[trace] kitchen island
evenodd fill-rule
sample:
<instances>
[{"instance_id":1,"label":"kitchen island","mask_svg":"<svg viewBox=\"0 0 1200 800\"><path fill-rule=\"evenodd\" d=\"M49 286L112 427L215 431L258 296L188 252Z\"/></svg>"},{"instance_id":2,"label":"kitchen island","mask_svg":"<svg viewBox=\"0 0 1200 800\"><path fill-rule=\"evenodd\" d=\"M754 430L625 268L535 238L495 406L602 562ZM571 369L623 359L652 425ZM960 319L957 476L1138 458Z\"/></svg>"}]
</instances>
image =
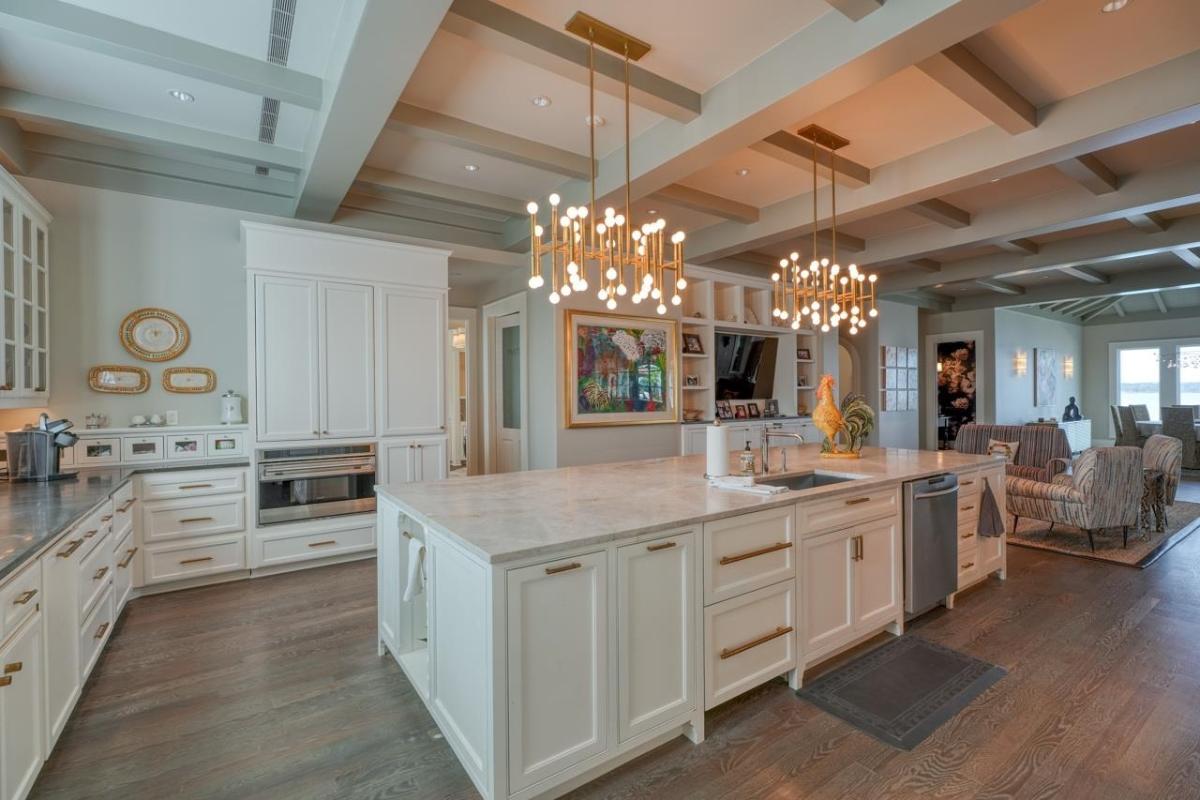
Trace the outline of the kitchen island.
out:
<instances>
[{"instance_id":1,"label":"kitchen island","mask_svg":"<svg viewBox=\"0 0 1200 800\"><path fill-rule=\"evenodd\" d=\"M781 674L798 689L805 669L886 630L899 635L904 625L902 483L953 472L960 484L958 537L959 589L1005 570L1005 537L975 537L979 487L987 480L1003 508L1004 462L984 455L867 448L859 460L822 460L815 444L771 449L772 470L759 481L814 471L849 480L766 496L708 486L703 456L691 456L378 487L379 641L401 665L484 798L555 797L682 733L698 743L704 737L704 711ZM423 592L406 596L410 575L423 572Z\"/></svg>"}]
</instances>

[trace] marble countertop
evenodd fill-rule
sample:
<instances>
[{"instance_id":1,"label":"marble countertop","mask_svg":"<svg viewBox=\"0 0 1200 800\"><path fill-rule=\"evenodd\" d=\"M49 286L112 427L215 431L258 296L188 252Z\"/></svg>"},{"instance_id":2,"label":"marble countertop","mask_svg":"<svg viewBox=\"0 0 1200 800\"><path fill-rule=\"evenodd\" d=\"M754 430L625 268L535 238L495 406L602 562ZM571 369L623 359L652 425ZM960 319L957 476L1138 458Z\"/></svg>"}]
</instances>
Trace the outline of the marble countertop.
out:
<instances>
[{"instance_id":1,"label":"marble countertop","mask_svg":"<svg viewBox=\"0 0 1200 800\"><path fill-rule=\"evenodd\" d=\"M172 462L79 469L77 479L37 483L11 483L0 479L0 581L57 539L138 473L228 467L247 467L250 461L244 459L198 460L185 463Z\"/></svg>"},{"instance_id":2,"label":"marble countertop","mask_svg":"<svg viewBox=\"0 0 1200 800\"><path fill-rule=\"evenodd\" d=\"M959 472L1001 459L954 452L864 448L862 459L821 459L818 444L771 448L771 477L816 471L856 477L853 481L767 496L710 487L704 476L705 458L699 455L460 478L425 483L380 485L376 492L395 501L412 517L449 535L486 563L499 563L607 542L787 504L876 488L946 472ZM787 450L788 472L781 470L780 450ZM736 471L737 452L730 453L731 473Z\"/></svg>"}]
</instances>

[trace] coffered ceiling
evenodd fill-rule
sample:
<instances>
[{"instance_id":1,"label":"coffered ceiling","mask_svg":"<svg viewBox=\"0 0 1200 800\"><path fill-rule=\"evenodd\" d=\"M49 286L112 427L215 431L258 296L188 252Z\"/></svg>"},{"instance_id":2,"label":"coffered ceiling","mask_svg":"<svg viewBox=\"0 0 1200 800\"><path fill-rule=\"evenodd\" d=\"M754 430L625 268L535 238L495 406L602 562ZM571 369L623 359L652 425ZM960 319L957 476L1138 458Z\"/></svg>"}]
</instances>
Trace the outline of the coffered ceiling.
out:
<instances>
[{"instance_id":1,"label":"coffered ceiling","mask_svg":"<svg viewBox=\"0 0 1200 800\"><path fill-rule=\"evenodd\" d=\"M528 250L525 202L558 191L568 203L585 201L589 171L586 46L562 26L582 9L652 44L651 52L631 67L632 196L638 215L658 214L688 232L688 261L765 274L782 254L812 251L813 175L799 128L815 122L851 140L839 154L838 251L881 271L889 297L934 308L1018 307L1093 323L1115 314L1178 313L1200 280L1200 13L1196 0L1130 0L1120 12L1102 13L1102 0L759 0L751 5L708 0L429 0L414 4L381 0L74 0L0 0L0 160L19 174L379 230L458 249L462 284L476 286L487 263L515 268ZM625 177L621 60L598 53L597 191L603 203L623 204ZM817 173L819 247L829 246L831 175L823 164Z\"/></svg>"}]
</instances>

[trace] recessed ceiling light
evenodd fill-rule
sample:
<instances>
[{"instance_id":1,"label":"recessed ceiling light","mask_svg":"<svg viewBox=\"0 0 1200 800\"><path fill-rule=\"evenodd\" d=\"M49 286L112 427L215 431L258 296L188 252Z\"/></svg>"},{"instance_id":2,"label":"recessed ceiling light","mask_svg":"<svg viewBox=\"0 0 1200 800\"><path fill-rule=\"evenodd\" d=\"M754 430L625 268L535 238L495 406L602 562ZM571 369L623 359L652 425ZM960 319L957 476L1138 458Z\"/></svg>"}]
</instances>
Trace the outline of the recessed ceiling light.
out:
<instances>
[{"instance_id":1,"label":"recessed ceiling light","mask_svg":"<svg viewBox=\"0 0 1200 800\"><path fill-rule=\"evenodd\" d=\"M465 164L464 169L469 172L476 172L479 170L479 166L475 164Z\"/></svg>"},{"instance_id":2,"label":"recessed ceiling light","mask_svg":"<svg viewBox=\"0 0 1200 800\"><path fill-rule=\"evenodd\" d=\"M195 96L192 94L186 91L176 89L168 91L170 96L179 102L190 103L195 101Z\"/></svg>"},{"instance_id":3,"label":"recessed ceiling light","mask_svg":"<svg viewBox=\"0 0 1200 800\"><path fill-rule=\"evenodd\" d=\"M991 183L993 183L997 182L1002 179L998 178L994 178L989 181Z\"/></svg>"},{"instance_id":4,"label":"recessed ceiling light","mask_svg":"<svg viewBox=\"0 0 1200 800\"><path fill-rule=\"evenodd\" d=\"M740 168L736 170L736 175L740 177L744 177L750 175L750 170L747 168Z\"/></svg>"},{"instance_id":5,"label":"recessed ceiling light","mask_svg":"<svg viewBox=\"0 0 1200 800\"><path fill-rule=\"evenodd\" d=\"M649 215L657 215L657 213L658 213L656 209L649 209L648 212Z\"/></svg>"},{"instance_id":6,"label":"recessed ceiling light","mask_svg":"<svg viewBox=\"0 0 1200 800\"><path fill-rule=\"evenodd\" d=\"M548 107L552 104L552 100L547 96L543 95L539 95L531 98L531 103L537 107L542 108Z\"/></svg>"},{"instance_id":7,"label":"recessed ceiling light","mask_svg":"<svg viewBox=\"0 0 1200 800\"><path fill-rule=\"evenodd\" d=\"M594 127L603 127L606 123L606 119L600 115L587 115L585 118L585 124L590 125L594 125Z\"/></svg>"},{"instance_id":8,"label":"recessed ceiling light","mask_svg":"<svg viewBox=\"0 0 1200 800\"><path fill-rule=\"evenodd\" d=\"M1121 10L1127 6L1130 0L1108 0L1102 5L1101 9L1102 13L1112 13Z\"/></svg>"}]
</instances>

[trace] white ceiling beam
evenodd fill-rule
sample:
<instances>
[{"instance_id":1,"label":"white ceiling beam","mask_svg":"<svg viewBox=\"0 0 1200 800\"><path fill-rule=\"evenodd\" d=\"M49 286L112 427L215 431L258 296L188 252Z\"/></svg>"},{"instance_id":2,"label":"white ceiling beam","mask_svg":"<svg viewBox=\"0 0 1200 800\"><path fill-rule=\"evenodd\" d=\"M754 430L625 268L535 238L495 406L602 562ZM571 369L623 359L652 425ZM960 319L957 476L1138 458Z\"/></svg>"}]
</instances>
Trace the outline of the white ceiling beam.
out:
<instances>
[{"instance_id":1,"label":"white ceiling beam","mask_svg":"<svg viewBox=\"0 0 1200 800\"><path fill-rule=\"evenodd\" d=\"M1072 314L1086 320L1088 314L1092 313L1096 310L1109 305L1115 300L1110 297L1105 296L1098 298L1092 298L1085 301L1072 312Z\"/></svg>"},{"instance_id":2,"label":"white ceiling beam","mask_svg":"<svg viewBox=\"0 0 1200 800\"><path fill-rule=\"evenodd\" d=\"M405 217L380 210L366 210L343 204L335 215L334 222L338 225L377 231L416 240L430 241L435 246L445 250L448 243L453 245L453 251L457 252L460 245L489 249L499 249L500 237L492 233ZM523 260L528 264L528 255L523 255Z\"/></svg>"},{"instance_id":3,"label":"white ceiling beam","mask_svg":"<svg viewBox=\"0 0 1200 800\"><path fill-rule=\"evenodd\" d=\"M106 138L154 145L174 150L221 158L294 172L301 168L303 154L297 151L257 141L201 129L9 89L0 88L0 115L70 128L98 134Z\"/></svg>"},{"instance_id":4,"label":"white ceiling beam","mask_svg":"<svg viewBox=\"0 0 1200 800\"><path fill-rule=\"evenodd\" d=\"M1033 105L963 45L958 43L918 63L917 67L984 116L1011 134L1023 133L1037 126L1037 111Z\"/></svg>"},{"instance_id":5,"label":"white ceiling beam","mask_svg":"<svg viewBox=\"0 0 1200 800\"><path fill-rule=\"evenodd\" d=\"M1062 100L1042 110L1039 127L1015 137L992 125L873 169L870 184L839 199L838 220L855 221L983 184L994 178L1018 174L1057 163L1071 157L1132 141L1200 120L1200 82L1193 79L1200 71L1200 50ZM689 259L699 263L734 252L758 248L794 237L811 229L803 220L811 213L812 197L807 193L762 208L759 222L749 226L724 223L699 231L688 238ZM938 241L977 242L1014 233L1017 227L980 233L985 213L974 214L971 227L957 231L932 231ZM877 259L873 240L869 264L927 256L946 245L921 249L890 247ZM900 4L889 4L857 25L866 25ZM903 242L911 236L879 237L885 242ZM652 174L668 176L670 171L656 170ZM817 20L836 19L835 14ZM1124 182L1134 184L1135 175ZM829 221L817 220L821 227Z\"/></svg>"},{"instance_id":6,"label":"white ceiling beam","mask_svg":"<svg viewBox=\"0 0 1200 800\"><path fill-rule=\"evenodd\" d=\"M1127 324L1143 322L1160 322L1168 320L1193 320L1200 315L1200 306L1188 306L1177 308L1173 308L1164 314L1156 310L1126 314L1122 316L1118 314L1119 319L1092 319L1082 324L1088 326L1095 326L1115 324Z\"/></svg>"},{"instance_id":7,"label":"white ceiling beam","mask_svg":"<svg viewBox=\"0 0 1200 800\"><path fill-rule=\"evenodd\" d=\"M1108 298L1096 308L1088 310L1082 317L1085 322L1098 316L1118 306L1121 302L1121 298Z\"/></svg>"},{"instance_id":8,"label":"white ceiling beam","mask_svg":"<svg viewBox=\"0 0 1200 800\"><path fill-rule=\"evenodd\" d=\"M1084 298L1071 300L1060 304L1057 312L1067 316L1074 316L1076 312L1090 302L1091 298Z\"/></svg>"},{"instance_id":9,"label":"white ceiling beam","mask_svg":"<svg viewBox=\"0 0 1200 800\"><path fill-rule=\"evenodd\" d=\"M312 125L306 163L294 212L295 216L322 222L331 221L388 119L449 6L451 0L425 0L419 3L397 3L390 0L363 0L345 7L341 24L335 33L327 80L328 96Z\"/></svg>"},{"instance_id":10,"label":"white ceiling beam","mask_svg":"<svg viewBox=\"0 0 1200 800\"><path fill-rule=\"evenodd\" d=\"M1148 233L1154 233L1166 230L1170 223L1160 215L1155 213L1135 213L1127 216L1126 219L1131 225L1138 229Z\"/></svg>"},{"instance_id":11,"label":"white ceiling beam","mask_svg":"<svg viewBox=\"0 0 1200 800\"><path fill-rule=\"evenodd\" d=\"M1039 252L1039 245L1036 243L1026 238L1017 238L1009 240L1003 240L995 242L996 246L1005 251L1022 255L1031 254L1035 254Z\"/></svg>"},{"instance_id":12,"label":"white ceiling beam","mask_svg":"<svg viewBox=\"0 0 1200 800\"><path fill-rule=\"evenodd\" d=\"M590 175L590 165L588 157L555 147L499 131L406 103L399 102L386 122L386 128L416 138L442 142L459 148L521 164L568 177L588 179Z\"/></svg>"},{"instance_id":13,"label":"white ceiling beam","mask_svg":"<svg viewBox=\"0 0 1200 800\"><path fill-rule=\"evenodd\" d=\"M454 0L441 25L444 29L490 49L494 49L584 85L588 83L588 46L585 41L571 34L544 25L490 0ZM678 121L686 122L696 119L701 112L701 97L699 93L655 74L636 64L629 67L631 103ZM624 95L624 61L598 47L595 54L596 90L622 99Z\"/></svg>"},{"instance_id":14,"label":"white ceiling beam","mask_svg":"<svg viewBox=\"0 0 1200 800\"><path fill-rule=\"evenodd\" d=\"M761 141L750 144L750 149L811 174L814 146L811 141L784 130L780 130L771 134ZM865 166L839 155L837 159L837 176L839 184L853 189L869 184L871 179L871 170ZM817 149L817 167L818 175L828 179L831 174L828 152Z\"/></svg>"},{"instance_id":15,"label":"white ceiling beam","mask_svg":"<svg viewBox=\"0 0 1200 800\"><path fill-rule=\"evenodd\" d=\"M1117 299L1119 300L1114 304L1113 309L1117 315L1117 316L1122 318L1126 317L1127 313L1124 309L1121 299Z\"/></svg>"},{"instance_id":16,"label":"white ceiling beam","mask_svg":"<svg viewBox=\"0 0 1200 800\"><path fill-rule=\"evenodd\" d=\"M481 232L499 236L503 229L501 222L412 202L399 202L395 200L357 191L352 187L343 202L342 207L387 214L419 222L427 222L438 226L458 228L467 231Z\"/></svg>"},{"instance_id":17,"label":"white ceiling beam","mask_svg":"<svg viewBox=\"0 0 1200 800\"><path fill-rule=\"evenodd\" d=\"M650 195L681 207L730 220L746 223L757 221L759 212L756 207L678 184L672 184Z\"/></svg>"},{"instance_id":18,"label":"white ceiling beam","mask_svg":"<svg viewBox=\"0 0 1200 800\"><path fill-rule=\"evenodd\" d=\"M938 312L950 312L953 308L953 297L924 290L915 290L887 297L889 301L898 302Z\"/></svg>"},{"instance_id":19,"label":"white ceiling beam","mask_svg":"<svg viewBox=\"0 0 1200 800\"><path fill-rule=\"evenodd\" d=\"M322 81L318 78L266 61L223 49L58 0L4 0L0 5L0 27L21 35L33 36L157 69L312 109L320 108L322 100Z\"/></svg>"},{"instance_id":20,"label":"white ceiling beam","mask_svg":"<svg viewBox=\"0 0 1200 800\"><path fill-rule=\"evenodd\" d=\"M21 174L25 171L26 157L22 131L16 122L8 118L0 118L0 162L10 173Z\"/></svg>"},{"instance_id":21,"label":"white ceiling beam","mask_svg":"<svg viewBox=\"0 0 1200 800\"><path fill-rule=\"evenodd\" d=\"M1115 191L1119 188L1119 179L1098 157L1091 153L1084 153L1064 160L1055 164L1058 170L1094 194L1100 195Z\"/></svg>"},{"instance_id":22,"label":"white ceiling beam","mask_svg":"<svg viewBox=\"0 0 1200 800\"><path fill-rule=\"evenodd\" d=\"M921 258L907 262L912 266L927 272L936 273L942 269L942 263L935 260L927 258Z\"/></svg>"},{"instance_id":23,"label":"white ceiling beam","mask_svg":"<svg viewBox=\"0 0 1200 800\"><path fill-rule=\"evenodd\" d=\"M1168 313L1168 309L1165 303L1165 301L1160 292L1156 291L1152 293L1152 297L1160 313L1164 314Z\"/></svg>"},{"instance_id":24,"label":"white ceiling beam","mask_svg":"<svg viewBox=\"0 0 1200 800\"><path fill-rule=\"evenodd\" d=\"M433 181L370 167L363 167L357 177L358 181L393 193L446 201L484 210L500 212L512 216L527 216L526 203L519 199Z\"/></svg>"},{"instance_id":25,"label":"white ceiling beam","mask_svg":"<svg viewBox=\"0 0 1200 800\"><path fill-rule=\"evenodd\" d=\"M883 4L885 0L825 0L828 5L852 21L857 21L878 10Z\"/></svg>"},{"instance_id":26,"label":"white ceiling beam","mask_svg":"<svg viewBox=\"0 0 1200 800\"><path fill-rule=\"evenodd\" d=\"M984 295L963 297L955 301L954 311L966 311L990 308L1032 305L1067 298L1085 300L1099 297L1138 294L1168 289L1200 286L1200 276L1194 271L1183 267L1137 271L1115 276L1109 285L1055 284L1028 290L1025 295L1018 296L996 295Z\"/></svg>"},{"instance_id":27,"label":"white ceiling beam","mask_svg":"<svg viewBox=\"0 0 1200 800\"><path fill-rule=\"evenodd\" d=\"M944 226L955 229L963 228L971 225L971 217L970 213L941 199L933 198L913 204L908 207L909 211Z\"/></svg>"},{"instance_id":28,"label":"white ceiling beam","mask_svg":"<svg viewBox=\"0 0 1200 800\"><path fill-rule=\"evenodd\" d=\"M1026 293L1026 289L1018 285L995 279L982 279L974 281L976 284L991 291L1001 294L1010 295L1022 295Z\"/></svg>"},{"instance_id":29,"label":"white ceiling beam","mask_svg":"<svg viewBox=\"0 0 1200 800\"><path fill-rule=\"evenodd\" d=\"M1194 269L1200 269L1200 257L1189 248L1179 248L1171 251L1174 255L1190 267Z\"/></svg>"},{"instance_id":30,"label":"white ceiling beam","mask_svg":"<svg viewBox=\"0 0 1200 800\"><path fill-rule=\"evenodd\" d=\"M1109 282L1109 277L1088 267L1080 265L1062 267L1059 271L1069 276L1088 283L1099 284L1104 284Z\"/></svg>"}]
</instances>

